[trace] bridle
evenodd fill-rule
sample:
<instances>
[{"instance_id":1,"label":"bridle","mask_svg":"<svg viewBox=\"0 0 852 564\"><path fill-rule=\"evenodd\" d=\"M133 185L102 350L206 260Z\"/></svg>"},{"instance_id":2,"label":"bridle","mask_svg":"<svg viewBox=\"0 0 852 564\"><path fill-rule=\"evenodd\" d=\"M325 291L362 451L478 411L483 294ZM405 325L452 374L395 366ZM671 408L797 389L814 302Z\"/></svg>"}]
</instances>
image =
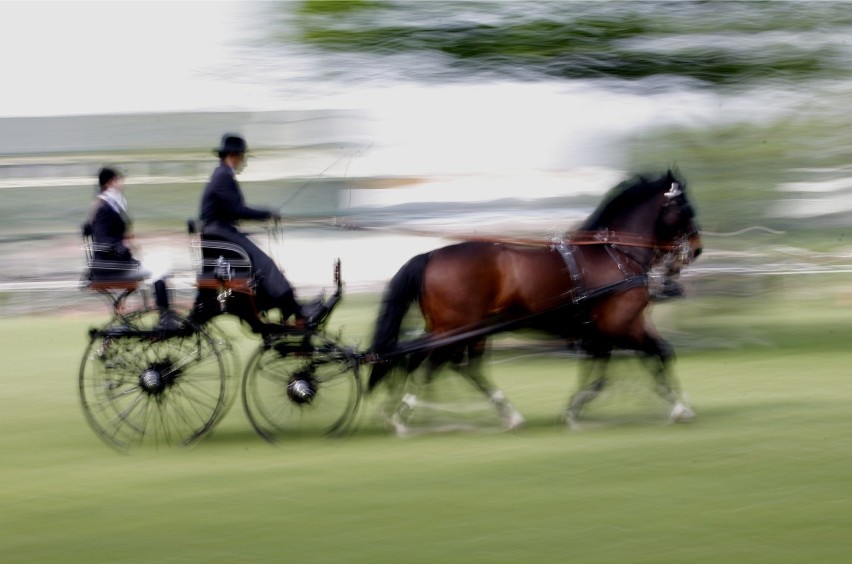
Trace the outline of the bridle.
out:
<instances>
[{"instance_id":1,"label":"bridle","mask_svg":"<svg viewBox=\"0 0 852 564\"><path fill-rule=\"evenodd\" d=\"M698 225L690 219L688 229L673 238L663 242L652 236L642 234L604 229L593 231L579 231L571 234L567 243L576 246L604 246L621 271L626 274L625 266L618 254L630 260L645 270L654 264L661 263L673 267L689 263L691 251L691 238L699 233ZM659 215L666 213L670 207L677 205L684 211L690 205L685 202L678 202L678 198L684 194L680 185L676 180L663 195L665 199ZM649 261L633 250L636 249L649 249L654 251Z\"/></svg>"}]
</instances>

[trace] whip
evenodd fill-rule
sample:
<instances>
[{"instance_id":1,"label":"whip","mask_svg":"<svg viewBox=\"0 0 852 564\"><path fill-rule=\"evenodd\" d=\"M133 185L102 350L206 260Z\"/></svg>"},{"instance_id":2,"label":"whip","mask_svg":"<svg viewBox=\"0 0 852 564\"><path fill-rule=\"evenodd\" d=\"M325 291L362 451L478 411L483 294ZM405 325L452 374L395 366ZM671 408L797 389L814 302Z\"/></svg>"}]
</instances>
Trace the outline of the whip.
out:
<instances>
[{"instance_id":1,"label":"whip","mask_svg":"<svg viewBox=\"0 0 852 564\"><path fill-rule=\"evenodd\" d=\"M282 209L298 196L302 192L315 180L322 177L325 173L339 163L344 159L348 158L349 162L347 163L346 170L344 174L344 179L350 165L353 157L363 152L364 148L360 148L352 151L348 151L342 155L330 164L319 173L313 176L307 180L289 197L278 207L278 212Z\"/></svg>"}]
</instances>

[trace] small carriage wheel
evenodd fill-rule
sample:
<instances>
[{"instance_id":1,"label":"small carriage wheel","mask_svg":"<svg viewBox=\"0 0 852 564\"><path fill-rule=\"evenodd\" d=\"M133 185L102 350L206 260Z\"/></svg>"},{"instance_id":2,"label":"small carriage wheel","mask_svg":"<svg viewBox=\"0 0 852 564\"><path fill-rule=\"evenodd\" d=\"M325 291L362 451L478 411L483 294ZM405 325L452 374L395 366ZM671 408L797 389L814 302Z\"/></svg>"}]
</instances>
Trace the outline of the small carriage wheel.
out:
<instances>
[{"instance_id":1,"label":"small carriage wheel","mask_svg":"<svg viewBox=\"0 0 852 564\"><path fill-rule=\"evenodd\" d=\"M243 380L243 402L246 413L255 430L265 439L271 442L304 436L330 435L335 436L345 435L351 428L361 399L361 386L358 361L355 356L330 344L315 347L307 342L288 342L286 338L274 344L262 346L249 361Z\"/></svg>"},{"instance_id":2,"label":"small carriage wheel","mask_svg":"<svg viewBox=\"0 0 852 564\"><path fill-rule=\"evenodd\" d=\"M82 359L79 377L79 389L83 410L89 423L102 440L112 447L123 450L139 446L167 447L188 445L205 436L226 412L229 384L224 361L217 342L201 329L184 320L188 330L165 333L152 328L125 329L109 327L91 332L91 340Z\"/></svg>"}]
</instances>

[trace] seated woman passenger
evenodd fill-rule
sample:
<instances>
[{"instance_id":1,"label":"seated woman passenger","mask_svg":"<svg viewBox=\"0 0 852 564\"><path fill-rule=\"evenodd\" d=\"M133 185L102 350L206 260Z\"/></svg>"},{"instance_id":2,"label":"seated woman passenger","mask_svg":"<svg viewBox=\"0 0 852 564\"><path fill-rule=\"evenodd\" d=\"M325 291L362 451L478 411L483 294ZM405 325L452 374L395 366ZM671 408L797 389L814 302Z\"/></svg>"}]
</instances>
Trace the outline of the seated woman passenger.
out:
<instances>
[{"instance_id":1,"label":"seated woman passenger","mask_svg":"<svg viewBox=\"0 0 852 564\"><path fill-rule=\"evenodd\" d=\"M123 192L123 175L115 169L104 167L98 173L99 193L93 205L89 223L91 227L92 239L95 244L93 258L98 263L91 274L97 278L144 279L146 274L141 268L141 263L134 258L128 245L133 237L130 231L131 221L127 211L127 202Z\"/></svg>"},{"instance_id":2,"label":"seated woman passenger","mask_svg":"<svg viewBox=\"0 0 852 564\"><path fill-rule=\"evenodd\" d=\"M89 221L94 248L93 259L94 263L89 276L92 280L144 280L152 277L152 273L143 268L139 260L134 257L130 247L133 237L130 231L131 221L127 208L127 202L123 192L124 175L115 168L104 167L98 173L99 192L91 210ZM171 311L163 272L153 283L154 294L160 315L160 326L165 327L176 327L179 323Z\"/></svg>"}]
</instances>

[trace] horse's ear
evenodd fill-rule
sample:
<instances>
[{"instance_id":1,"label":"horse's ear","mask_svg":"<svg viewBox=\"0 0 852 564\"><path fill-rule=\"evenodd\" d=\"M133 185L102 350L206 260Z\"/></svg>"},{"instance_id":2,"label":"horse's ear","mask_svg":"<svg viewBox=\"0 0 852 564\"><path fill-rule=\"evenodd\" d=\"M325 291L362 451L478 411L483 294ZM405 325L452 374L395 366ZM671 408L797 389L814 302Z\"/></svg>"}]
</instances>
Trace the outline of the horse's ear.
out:
<instances>
[{"instance_id":1,"label":"horse's ear","mask_svg":"<svg viewBox=\"0 0 852 564\"><path fill-rule=\"evenodd\" d=\"M675 171L677 169L674 170L670 167L667 171L665 178L666 178L665 183L667 186L671 186L673 184L678 184L680 190L684 190L686 187L684 181L679 178Z\"/></svg>"}]
</instances>

